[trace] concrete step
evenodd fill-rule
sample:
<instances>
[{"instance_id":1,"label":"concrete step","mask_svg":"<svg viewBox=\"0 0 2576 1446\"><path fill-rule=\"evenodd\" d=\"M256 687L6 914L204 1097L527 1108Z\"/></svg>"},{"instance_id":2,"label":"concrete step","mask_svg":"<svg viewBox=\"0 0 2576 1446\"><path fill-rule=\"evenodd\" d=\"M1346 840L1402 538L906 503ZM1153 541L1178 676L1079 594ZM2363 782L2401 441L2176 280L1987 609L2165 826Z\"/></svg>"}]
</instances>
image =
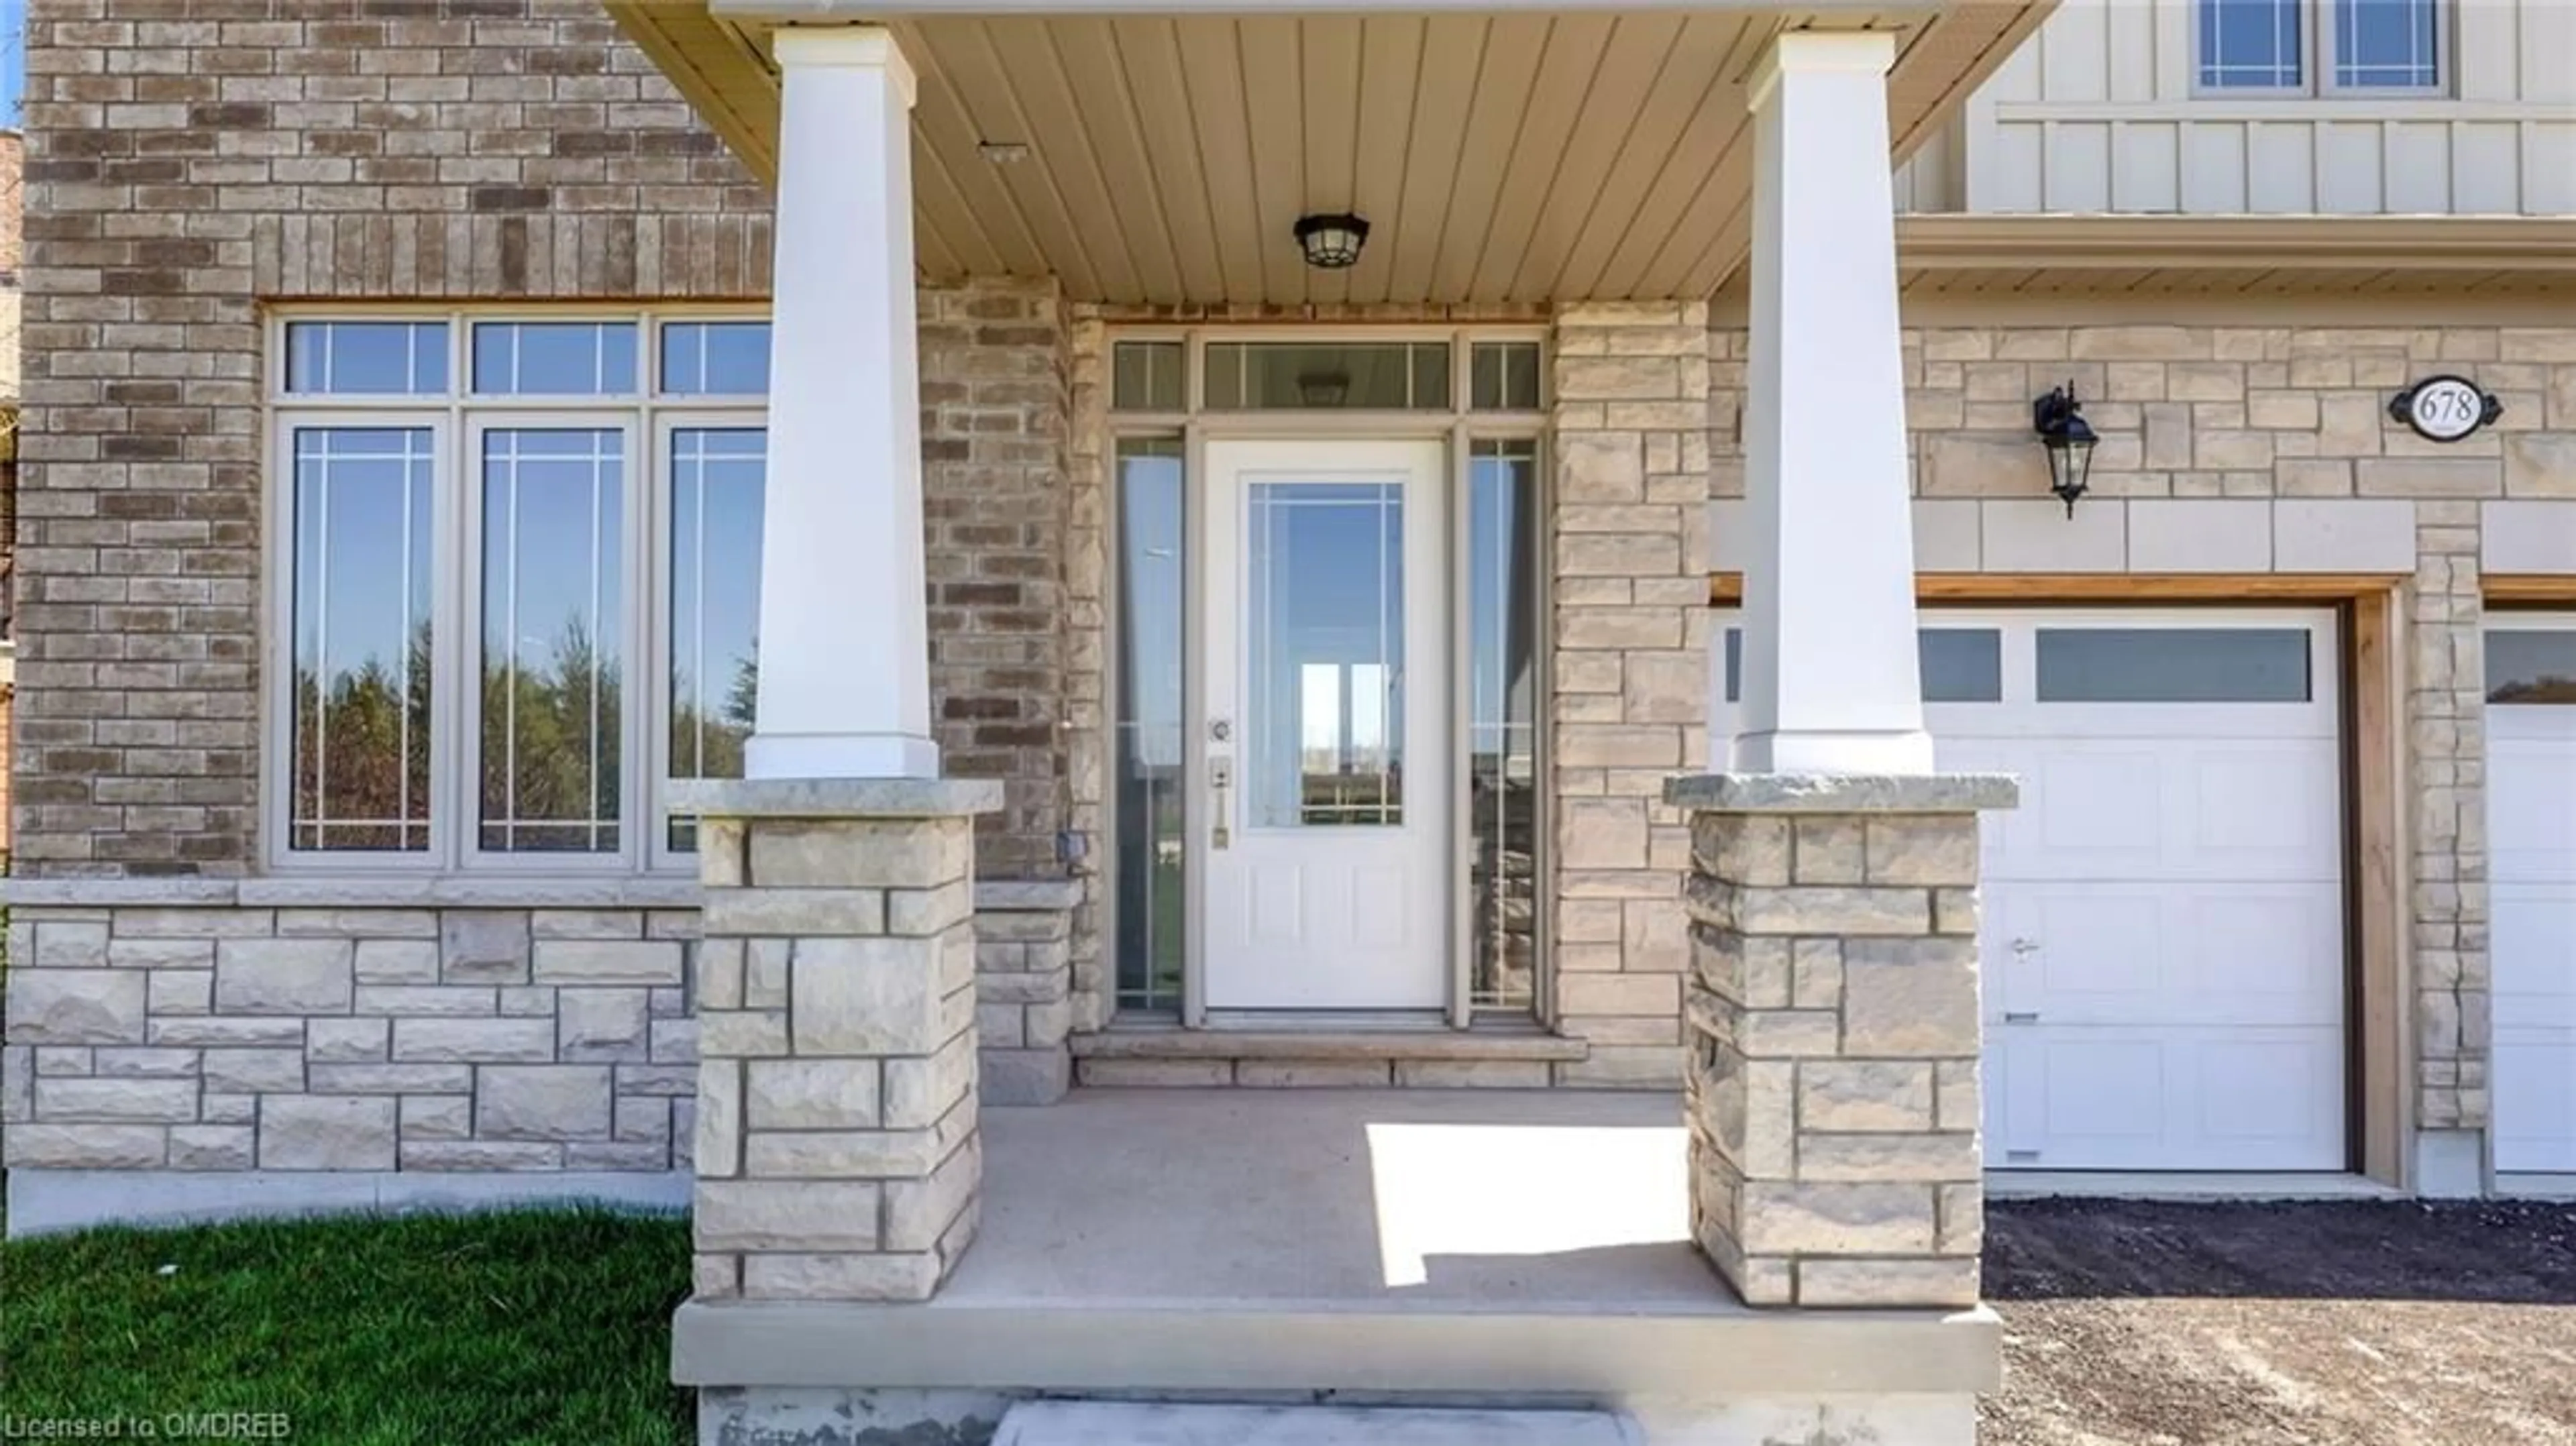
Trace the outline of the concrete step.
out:
<instances>
[{"instance_id":1,"label":"concrete step","mask_svg":"<svg viewBox=\"0 0 2576 1446\"><path fill-rule=\"evenodd\" d=\"M1612 1413L1580 1410L1440 1409L1306 1405L1276 1406L1140 1403L1105 1401L1040 1401L1016 1403L1006 1411L992 1446L1641 1446L1645 1439L1634 1423Z\"/></svg>"}]
</instances>

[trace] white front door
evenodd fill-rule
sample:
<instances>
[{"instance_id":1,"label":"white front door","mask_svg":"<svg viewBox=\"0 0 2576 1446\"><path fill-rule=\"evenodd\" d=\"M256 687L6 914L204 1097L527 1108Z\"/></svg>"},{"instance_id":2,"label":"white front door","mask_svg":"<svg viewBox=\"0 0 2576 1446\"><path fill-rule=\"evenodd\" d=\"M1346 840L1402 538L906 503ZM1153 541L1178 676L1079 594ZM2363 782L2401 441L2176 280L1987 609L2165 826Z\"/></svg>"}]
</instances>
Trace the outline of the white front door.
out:
<instances>
[{"instance_id":1,"label":"white front door","mask_svg":"<svg viewBox=\"0 0 2576 1446\"><path fill-rule=\"evenodd\" d=\"M1202 864L1205 1002L1213 1009L1433 1009L1447 1004L1450 798L1442 441L1213 441L1206 446L1203 788L1207 803L1195 844Z\"/></svg>"},{"instance_id":2,"label":"white front door","mask_svg":"<svg viewBox=\"0 0 2576 1446\"><path fill-rule=\"evenodd\" d=\"M2576 616L2496 614L2487 632L2487 789L2489 813L2495 1168L2503 1172L2576 1172Z\"/></svg>"}]
</instances>

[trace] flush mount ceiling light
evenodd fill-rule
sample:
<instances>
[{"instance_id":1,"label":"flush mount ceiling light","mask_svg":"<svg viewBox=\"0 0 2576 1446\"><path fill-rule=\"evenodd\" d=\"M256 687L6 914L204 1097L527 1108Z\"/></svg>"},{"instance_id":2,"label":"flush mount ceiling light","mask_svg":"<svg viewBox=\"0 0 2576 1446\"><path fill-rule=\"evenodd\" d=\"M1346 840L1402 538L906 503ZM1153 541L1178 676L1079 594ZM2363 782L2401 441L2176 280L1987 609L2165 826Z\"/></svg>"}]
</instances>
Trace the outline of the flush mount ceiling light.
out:
<instances>
[{"instance_id":1,"label":"flush mount ceiling light","mask_svg":"<svg viewBox=\"0 0 2576 1446\"><path fill-rule=\"evenodd\" d=\"M1308 215L1295 222L1294 235L1307 264L1318 269L1343 269L1356 264L1369 232L1369 223L1359 216L1350 214Z\"/></svg>"},{"instance_id":2,"label":"flush mount ceiling light","mask_svg":"<svg viewBox=\"0 0 2576 1446\"><path fill-rule=\"evenodd\" d=\"M1014 165L1026 160L1030 153L1030 147L1026 143L985 141L978 144L977 149L979 156L987 162L996 165Z\"/></svg>"}]
</instances>

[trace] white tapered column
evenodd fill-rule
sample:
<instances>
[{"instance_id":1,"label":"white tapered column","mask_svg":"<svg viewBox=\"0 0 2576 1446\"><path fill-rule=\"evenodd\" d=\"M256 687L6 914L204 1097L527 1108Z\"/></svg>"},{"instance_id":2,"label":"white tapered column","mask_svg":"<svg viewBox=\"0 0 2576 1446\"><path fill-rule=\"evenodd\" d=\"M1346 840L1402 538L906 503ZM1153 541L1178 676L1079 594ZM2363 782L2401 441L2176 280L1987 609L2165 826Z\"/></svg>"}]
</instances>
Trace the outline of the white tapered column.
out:
<instances>
[{"instance_id":1,"label":"white tapered column","mask_svg":"<svg viewBox=\"0 0 2576 1446\"><path fill-rule=\"evenodd\" d=\"M1895 43L1887 32L1787 33L1777 41L1751 92L1757 135L1746 440L1749 525L1742 666L1743 730L1733 742L1732 768L1749 773L1929 773L1933 756L1919 697L1905 405L1901 366L1885 80Z\"/></svg>"},{"instance_id":2,"label":"white tapered column","mask_svg":"<svg viewBox=\"0 0 2576 1446\"><path fill-rule=\"evenodd\" d=\"M753 779L938 776L938 754L930 728L910 147L914 77L889 32L875 26L777 30L773 44L781 85L767 481L759 628L758 715L745 766Z\"/></svg>"}]
</instances>

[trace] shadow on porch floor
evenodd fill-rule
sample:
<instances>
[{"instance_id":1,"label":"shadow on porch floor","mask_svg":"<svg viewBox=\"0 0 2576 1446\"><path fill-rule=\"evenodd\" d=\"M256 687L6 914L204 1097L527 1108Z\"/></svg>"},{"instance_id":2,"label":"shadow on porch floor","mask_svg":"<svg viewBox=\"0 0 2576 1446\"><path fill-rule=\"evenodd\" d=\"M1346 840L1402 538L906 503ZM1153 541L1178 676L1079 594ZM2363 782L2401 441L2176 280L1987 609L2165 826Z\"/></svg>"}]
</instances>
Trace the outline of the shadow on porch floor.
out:
<instances>
[{"instance_id":1,"label":"shadow on porch floor","mask_svg":"<svg viewBox=\"0 0 2576 1446\"><path fill-rule=\"evenodd\" d=\"M1227 1301L1396 1309L1413 1307L1677 1313L1743 1309L1688 1242L1685 1133L1674 1094L1549 1091L1081 1089L1053 1107L985 1111L986 1174L981 1233L945 1293L958 1304L1080 1299L1092 1304Z\"/></svg>"}]
</instances>

